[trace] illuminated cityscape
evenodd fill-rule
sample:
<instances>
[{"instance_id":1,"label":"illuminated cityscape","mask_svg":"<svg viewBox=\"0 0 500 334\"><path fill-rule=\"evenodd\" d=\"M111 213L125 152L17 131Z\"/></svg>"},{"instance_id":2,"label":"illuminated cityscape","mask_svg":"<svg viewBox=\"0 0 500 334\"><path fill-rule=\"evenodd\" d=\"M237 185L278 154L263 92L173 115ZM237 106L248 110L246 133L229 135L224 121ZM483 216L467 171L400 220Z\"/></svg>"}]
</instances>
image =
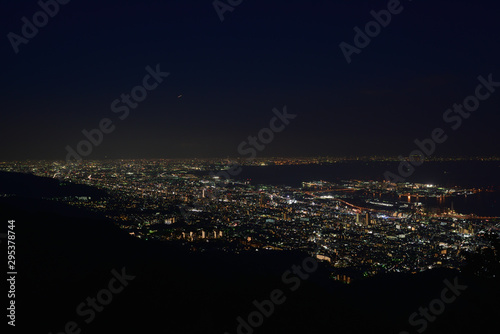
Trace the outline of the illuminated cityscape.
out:
<instances>
[{"instance_id":1,"label":"illuminated cityscape","mask_svg":"<svg viewBox=\"0 0 500 334\"><path fill-rule=\"evenodd\" d=\"M385 181L342 180L338 182L318 181L302 182L301 187L254 184L249 180L239 180L223 177L230 163L222 159L190 160L122 160L90 161L70 167L60 162L43 161L2 163L2 171L21 172L59 179L62 188L68 182L92 186L105 191L108 195L95 198L88 196L58 197L49 199L88 209L104 214L132 236L142 239L177 243L199 252L216 249L228 252L302 250L322 261L329 269L333 278L342 277L345 282L382 273L399 272L415 273L438 267L460 269L464 262L466 252L475 252L490 246L487 234L500 232L500 218L457 213L453 208L438 206L447 199L471 196L489 190L478 188L449 188L431 184L405 183L396 184ZM254 166L336 163L346 159L305 159L261 159L249 163ZM431 200L436 205L426 205Z\"/></svg>"},{"instance_id":2,"label":"illuminated cityscape","mask_svg":"<svg viewBox=\"0 0 500 334\"><path fill-rule=\"evenodd\" d=\"M123 0L92 1L34 0L2 2L3 64L0 80L3 94L0 127L0 251L4 262L3 316L6 334L31 333L68 334L134 333L209 334L379 334L449 334L498 333L500 329L500 51L499 1L452 0L430 1L398 0L368 1L224 0L193 1Z\"/></svg>"}]
</instances>

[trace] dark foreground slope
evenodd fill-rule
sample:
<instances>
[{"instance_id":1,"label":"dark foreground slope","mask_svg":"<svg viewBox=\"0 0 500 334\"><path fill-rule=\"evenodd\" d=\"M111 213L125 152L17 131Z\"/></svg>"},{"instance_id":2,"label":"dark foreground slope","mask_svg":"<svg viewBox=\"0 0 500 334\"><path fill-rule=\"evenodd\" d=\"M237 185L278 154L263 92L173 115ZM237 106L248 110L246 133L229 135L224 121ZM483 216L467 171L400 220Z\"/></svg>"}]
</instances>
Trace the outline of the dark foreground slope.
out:
<instances>
[{"instance_id":1,"label":"dark foreground slope","mask_svg":"<svg viewBox=\"0 0 500 334\"><path fill-rule=\"evenodd\" d=\"M306 280L302 280L296 292L289 289L295 284L282 281L282 274L295 265L301 265L305 255L300 253L258 252L237 255L214 252L204 253L192 253L165 243L140 240L130 236L106 220L83 211L35 198L0 198L1 233L5 233L8 219L16 219L16 262L18 275L16 285L16 326L13 332L64 333L66 324L72 321L76 323L75 333L237 333L238 317L246 318L257 309L251 302L268 299L272 290L281 289L286 299L253 333L398 333L404 330L415 334L418 327L412 327L408 322L409 315L439 297L444 287L443 278L452 281L458 275L459 283L467 285L467 289L428 326L425 333L499 333L499 281L478 279L446 270L432 271L417 275L390 275L359 282L348 286L329 281L321 267ZM108 287L113 277L112 269L120 272L124 269L126 274L134 277L121 292L112 295L112 300L90 321L90 313L79 314L77 307ZM6 246L4 238L0 246L2 253L6 255ZM240 333L252 333L245 329ZM90 309L86 306L79 311Z\"/></svg>"}]
</instances>

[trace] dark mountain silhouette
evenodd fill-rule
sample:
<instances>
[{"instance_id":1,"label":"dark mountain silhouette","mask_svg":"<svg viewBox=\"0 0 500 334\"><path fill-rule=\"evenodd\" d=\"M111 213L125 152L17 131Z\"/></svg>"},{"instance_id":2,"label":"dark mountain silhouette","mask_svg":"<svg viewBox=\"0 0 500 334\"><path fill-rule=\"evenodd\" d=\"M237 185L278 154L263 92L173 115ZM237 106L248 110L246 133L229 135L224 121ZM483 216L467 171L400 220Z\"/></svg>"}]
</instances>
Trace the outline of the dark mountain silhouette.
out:
<instances>
[{"instance_id":1,"label":"dark mountain silhouette","mask_svg":"<svg viewBox=\"0 0 500 334\"><path fill-rule=\"evenodd\" d=\"M88 196L98 198L107 196L106 192L86 185L74 184L67 182L62 182L56 179L51 178L39 177L31 174L0 172L0 194L13 194L21 197L30 198L77 196Z\"/></svg>"},{"instance_id":2,"label":"dark mountain silhouette","mask_svg":"<svg viewBox=\"0 0 500 334\"><path fill-rule=\"evenodd\" d=\"M435 270L413 275L385 275L345 285L329 280L326 271L321 266L293 292L281 279L283 273L294 265L300 265L307 255L300 252L255 252L240 254L230 254L218 251L195 253L166 242L140 240L131 236L103 217L56 202L43 200L32 194L46 194L45 181L37 181L23 185L32 190L29 197L0 198L0 208L3 234L8 219L15 219L17 280L16 285L16 332L61 333L69 321L75 321L82 333L237 333L237 316L245 318L257 308L251 302L266 300L274 289L283 290L286 299L253 333L397 333L401 331L416 332L408 323L408 316L441 295L445 277L451 281L458 275L460 282L468 286L467 290L453 303L427 328L426 333L497 333L499 328L499 307L500 288L498 279L486 279L449 270ZM123 267L128 275L135 276L121 292L113 296L111 301L88 325L76 310L77 306L107 287L113 277L112 270L121 271ZM16 174L8 181L15 185L15 179L25 177ZM6 248L2 239L2 253Z\"/></svg>"}]
</instances>

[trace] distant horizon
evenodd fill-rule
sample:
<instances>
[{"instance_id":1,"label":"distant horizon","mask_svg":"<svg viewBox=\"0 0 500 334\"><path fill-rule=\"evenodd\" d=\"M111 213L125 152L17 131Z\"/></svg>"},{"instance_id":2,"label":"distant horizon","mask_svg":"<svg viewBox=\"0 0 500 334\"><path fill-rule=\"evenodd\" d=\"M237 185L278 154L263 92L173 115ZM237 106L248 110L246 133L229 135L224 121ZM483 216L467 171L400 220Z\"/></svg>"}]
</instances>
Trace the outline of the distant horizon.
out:
<instances>
[{"instance_id":1,"label":"distant horizon","mask_svg":"<svg viewBox=\"0 0 500 334\"><path fill-rule=\"evenodd\" d=\"M388 155L370 155L348 156L319 155L317 156L267 156L257 157L253 159L235 156L219 157L183 157L161 158L157 157L153 158L134 157L110 158L83 159L81 162L113 160L196 160L230 160L251 162L257 160L268 160L291 159L303 159L307 160L320 159L362 160L365 159L376 161L379 159L388 159L392 161L402 161L398 156ZM461 156L457 155L442 155L440 156L434 156L426 157L424 161L452 160L456 159L467 160L488 160L493 161L500 160L500 156L494 155L479 155L475 156L465 155ZM0 160L0 163L32 161L66 162L62 159L38 159L28 158L24 159Z\"/></svg>"}]
</instances>

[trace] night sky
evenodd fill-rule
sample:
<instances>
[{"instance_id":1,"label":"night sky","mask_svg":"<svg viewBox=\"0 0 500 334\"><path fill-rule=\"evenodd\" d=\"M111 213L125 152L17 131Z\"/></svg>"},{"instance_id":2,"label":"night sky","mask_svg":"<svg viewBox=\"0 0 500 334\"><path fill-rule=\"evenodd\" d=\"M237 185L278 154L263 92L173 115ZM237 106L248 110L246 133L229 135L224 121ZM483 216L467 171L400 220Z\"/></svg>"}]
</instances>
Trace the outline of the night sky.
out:
<instances>
[{"instance_id":1,"label":"night sky","mask_svg":"<svg viewBox=\"0 0 500 334\"><path fill-rule=\"evenodd\" d=\"M500 29L498 1L401 0L402 9L380 33L348 64L339 46L342 41L354 45L355 25L363 29L373 18L369 11L387 9L389 1L245 0L220 20L211 0L72 1L60 7L59 12L26 44L20 44L17 55L7 35L11 32L20 35L24 16L31 22L40 8L36 1L3 0L0 8L3 37L0 48L2 54L0 83L2 95L0 131L0 160L29 159L65 159L67 144L75 148L84 137L81 130L97 128L102 118L110 118L116 130L103 136L102 144L95 147L87 159L127 158L238 157L238 144L268 125L275 107L280 110L286 105L288 112L298 115L258 156L283 156L408 155L415 147L414 140L427 138L435 127L445 128L450 139L436 148L436 155L492 155L500 153L500 87L454 132L443 120L443 112L475 92L479 74L500 82ZM122 121L110 108L113 101L142 83L148 66L155 68L157 63L169 75Z\"/></svg>"}]
</instances>

